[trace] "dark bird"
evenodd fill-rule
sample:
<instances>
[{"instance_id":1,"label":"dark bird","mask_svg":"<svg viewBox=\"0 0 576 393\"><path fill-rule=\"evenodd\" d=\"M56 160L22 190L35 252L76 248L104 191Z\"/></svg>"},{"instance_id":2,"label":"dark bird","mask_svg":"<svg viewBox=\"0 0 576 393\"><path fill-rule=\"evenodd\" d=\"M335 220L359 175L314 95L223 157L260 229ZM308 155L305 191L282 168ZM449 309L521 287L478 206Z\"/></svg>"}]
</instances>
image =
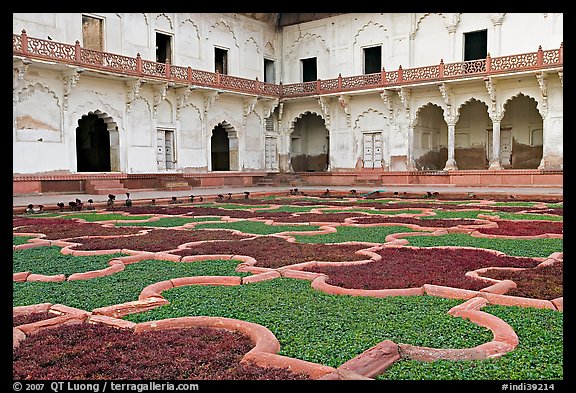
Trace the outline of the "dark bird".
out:
<instances>
[{"instance_id":1,"label":"dark bird","mask_svg":"<svg viewBox=\"0 0 576 393\"><path fill-rule=\"evenodd\" d=\"M25 211L27 213L34 213L33 204L29 204L28 206L27 204L27 207Z\"/></svg>"},{"instance_id":2,"label":"dark bird","mask_svg":"<svg viewBox=\"0 0 576 393\"><path fill-rule=\"evenodd\" d=\"M431 194L435 197L436 197L440 194L438 192L434 192Z\"/></svg>"},{"instance_id":3,"label":"dark bird","mask_svg":"<svg viewBox=\"0 0 576 393\"><path fill-rule=\"evenodd\" d=\"M200 203L201 202L203 201L203 197L201 195L199 198Z\"/></svg>"},{"instance_id":4,"label":"dark bird","mask_svg":"<svg viewBox=\"0 0 576 393\"><path fill-rule=\"evenodd\" d=\"M68 204L71 210L76 210L77 203L74 201L70 201L69 204Z\"/></svg>"},{"instance_id":5,"label":"dark bird","mask_svg":"<svg viewBox=\"0 0 576 393\"><path fill-rule=\"evenodd\" d=\"M132 205L132 200L130 198L130 193L126 193L127 198L125 202L126 207L131 207Z\"/></svg>"},{"instance_id":6,"label":"dark bird","mask_svg":"<svg viewBox=\"0 0 576 393\"><path fill-rule=\"evenodd\" d=\"M510 198L513 199L515 198L514 195L510 195Z\"/></svg>"},{"instance_id":7,"label":"dark bird","mask_svg":"<svg viewBox=\"0 0 576 393\"><path fill-rule=\"evenodd\" d=\"M358 192L354 189L353 189L349 192L353 195L354 195Z\"/></svg>"},{"instance_id":8,"label":"dark bird","mask_svg":"<svg viewBox=\"0 0 576 393\"><path fill-rule=\"evenodd\" d=\"M39 210L38 209L37 213L43 213L44 205L40 205L38 206Z\"/></svg>"},{"instance_id":9,"label":"dark bird","mask_svg":"<svg viewBox=\"0 0 576 393\"><path fill-rule=\"evenodd\" d=\"M87 201L89 205L86 209L89 210L94 210L94 209L93 205L92 207L93 201L92 199L88 199Z\"/></svg>"},{"instance_id":10,"label":"dark bird","mask_svg":"<svg viewBox=\"0 0 576 393\"><path fill-rule=\"evenodd\" d=\"M177 202L177 198L178 197L174 196L170 199L172 200L171 203L172 204L176 204Z\"/></svg>"},{"instance_id":11,"label":"dark bird","mask_svg":"<svg viewBox=\"0 0 576 393\"><path fill-rule=\"evenodd\" d=\"M151 205L155 205L155 199L152 199L151 201Z\"/></svg>"},{"instance_id":12,"label":"dark bird","mask_svg":"<svg viewBox=\"0 0 576 393\"><path fill-rule=\"evenodd\" d=\"M398 194L399 196L399 194L396 190L393 194L397 196Z\"/></svg>"},{"instance_id":13,"label":"dark bird","mask_svg":"<svg viewBox=\"0 0 576 393\"><path fill-rule=\"evenodd\" d=\"M190 195L190 202L194 202L194 195Z\"/></svg>"},{"instance_id":14,"label":"dark bird","mask_svg":"<svg viewBox=\"0 0 576 393\"><path fill-rule=\"evenodd\" d=\"M228 193L228 200L231 200L232 198L232 193Z\"/></svg>"},{"instance_id":15,"label":"dark bird","mask_svg":"<svg viewBox=\"0 0 576 393\"><path fill-rule=\"evenodd\" d=\"M330 189L326 189L326 190L323 194L323 196L328 196L330 191L328 190Z\"/></svg>"},{"instance_id":16,"label":"dark bird","mask_svg":"<svg viewBox=\"0 0 576 393\"><path fill-rule=\"evenodd\" d=\"M432 193L429 191L427 191L427 198L431 198L432 197Z\"/></svg>"},{"instance_id":17,"label":"dark bird","mask_svg":"<svg viewBox=\"0 0 576 393\"><path fill-rule=\"evenodd\" d=\"M58 203L57 204L57 205L60 209L61 213L62 212L65 206L65 204L61 202L60 202Z\"/></svg>"},{"instance_id":18,"label":"dark bird","mask_svg":"<svg viewBox=\"0 0 576 393\"><path fill-rule=\"evenodd\" d=\"M107 206L113 206L114 204L114 203L116 196L112 194L110 194L108 195Z\"/></svg>"},{"instance_id":19,"label":"dark bird","mask_svg":"<svg viewBox=\"0 0 576 393\"><path fill-rule=\"evenodd\" d=\"M223 194L218 194L217 197L218 200L221 201L223 200L224 196Z\"/></svg>"},{"instance_id":20,"label":"dark bird","mask_svg":"<svg viewBox=\"0 0 576 393\"><path fill-rule=\"evenodd\" d=\"M52 39L48 34L47 36L48 40L52 40Z\"/></svg>"},{"instance_id":21,"label":"dark bird","mask_svg":"<svg viewBox=\"0 0 576 393\"><path fill-rule=\"evenodd\" d=\"M244 197L245 199L249 199L250 192L246 191L244 191Z\"/></svg>"}]
</instances>

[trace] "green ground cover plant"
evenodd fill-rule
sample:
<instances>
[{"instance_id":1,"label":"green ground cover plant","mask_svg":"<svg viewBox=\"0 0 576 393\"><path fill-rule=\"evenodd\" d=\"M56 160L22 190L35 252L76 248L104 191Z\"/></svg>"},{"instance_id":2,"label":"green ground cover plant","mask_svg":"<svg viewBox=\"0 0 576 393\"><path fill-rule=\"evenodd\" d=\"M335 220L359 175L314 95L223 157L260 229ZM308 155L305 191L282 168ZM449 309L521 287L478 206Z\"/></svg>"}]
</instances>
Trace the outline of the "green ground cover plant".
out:
<instances>
[{"instance_id":1,"label":"green ground cover plant","mask_svg":"<svg viewBox=\"0 0 576 393\"><path fill-rule=\"evenodd\" d=\"M108 261L114 258L128 255L118 253L105 255L81 256L65 255L61 253L61 247L53 246L42 246L33 248L13 251L13 272L29 272L37 274L50 275L64 274L66 276L76 273L103 269L109 266Z\"/></svg>"},{"instance_id":2,"label":"green ground cover plant","mask_svg":"<svg viewBox=\"0 0 576 393\"><path fill-rule=\"evenodd\" d=\"M563 366L563 313L554 310L544 309L489 305L482 308L483 311L502 319L512 327L518 336L519 343L515 350L510 352L499 358L473 361L456 361L440 360L433 362L423 362L412 360L401 360L393 364L381 375L375 378L381 380L524 380L528 381L537 380L560 380L564 379Z\"/></svg>"},{"instance_id":3,"label":"green ground cover plant","mask_svg":"<svg viewBox=\"0 0 576 393\"><path fill-rule=\"evenodd\" d=\"M146 220L152 217L151 215L124 215L116 213L110 213L98 214L94 212L90 213L82 213L68 214L64 214L60 216L61 218L72 219L82 219L89 222L105 221L114 220Z\"/></svg>"},{"instance_id":4,"label":"green ground cover plant","mask_svg":"<svg viewBox=\"0 0 576 393\"><path fill-rule=\"evenodd\" d=\"M13 236L13 245L19 245L26 244L30 239L35 238L32 236Z\"/></svg>"},{"instance_id":5,"label":"green ground cover plant","mask_svg":"<svg viewBox=\"0 0 576 393\"><path fill-rule=\"evenodd\" d=\"M376 298L330 295L312 289L308 281L281 278L247 285L224 287L196 286L178 287L162 293L171 304L142 313L129 315L124 319L138 322L193 315L218 316L244 320L264 325L276 335L281 345L280 354L330 366L337 367L383 340L389 339L396 342L433 347L460 348L472 347L491 340L491 331L458 318L451 317L446 311L460 303L457 301L428 296Z\"/></svg>"},{"instance_id":6,"label":"green ground cover plant","mask_svg":"<svg viewBox=\"0 0 576 393\"><path fill-rule=\"evenodd\" d=\"M134 226L157 227L178 227L188 223L210 221L220 221L222 217L214 216L216 217L192 217L194 218L186 217L163 217L156 221L142 222L135 223L131 222L121 223L116 223L115 226Z\"/></svg>"},{"instance_id":7,"label":"green ground cover plant","mask_svg":"<svg viewBox=\"0 0 576 393\"><path fill-rule=\"evenodd\" d=\"M409 246L424 247L447 246L456 246L482 248L491 249L501 251L510 256L539 257L544 258L555 252L563 252L563 239L557 238L517 239L505 239L474 237L467 234L447 234L439 236L407 236L406 238L409 242Z\"/></svg>"},{"instance_id":8,"label":"green ground cover plant","mask_svg":"<svg viewBox=\"0 0 576 393\"><path fill-rule=\"evenodd\" d=\"M88 311L93 309L137 300L140 293L146 286L157 282L174 278L194 276L245 276L249 274L236 272L235 267L241 262L234 260L208 260L189 263L179 263L163 260L146 260L127 265L125 270L112 275L86 280L67 281L55 283L51 282L35 282L13 283L13 307L43 303L62 304Z\"/></svg>"},{"instance_id":9,"label":"green ground cover plant","mask_svg":"<svg viewBox=\"0 0 576 393\"><path fill-rule=\"evenodd\" d=\"M351 241L374 243L384 243L386 238L389 234L407 232L416 232L412 229L404 226L384 226L364 227L338 226L336 232L322 235L296 235L295 237L298 242L305 243L339 243Z\"/></svg>"}]
</instances>

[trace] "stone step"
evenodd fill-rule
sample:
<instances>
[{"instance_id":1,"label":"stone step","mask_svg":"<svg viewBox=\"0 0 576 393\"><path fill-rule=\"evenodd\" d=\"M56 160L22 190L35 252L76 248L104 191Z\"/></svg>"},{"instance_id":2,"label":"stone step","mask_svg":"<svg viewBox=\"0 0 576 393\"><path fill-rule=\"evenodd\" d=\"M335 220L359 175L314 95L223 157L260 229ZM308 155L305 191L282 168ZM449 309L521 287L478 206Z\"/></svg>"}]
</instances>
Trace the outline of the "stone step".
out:
<instances>
[{"instance_id":1,"label":"stone step","mask_svg":"<svg viewBox=\"0 0 576 393\"><path fill-rule=\"evenodd\" d=\"M112 194L117 196L117 200L119 196L125 196L125 194L130 191L129 190L125 188L96 188L89 191L87 189L87 194L104 195Z\"/></svg>"}]
</instances>

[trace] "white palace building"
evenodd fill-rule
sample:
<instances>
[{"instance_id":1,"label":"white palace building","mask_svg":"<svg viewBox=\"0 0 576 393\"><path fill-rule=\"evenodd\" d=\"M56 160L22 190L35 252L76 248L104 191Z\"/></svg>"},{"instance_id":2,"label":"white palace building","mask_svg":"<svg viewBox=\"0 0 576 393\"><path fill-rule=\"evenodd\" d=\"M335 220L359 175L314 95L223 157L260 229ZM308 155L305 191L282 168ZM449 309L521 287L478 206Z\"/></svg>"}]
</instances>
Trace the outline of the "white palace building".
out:
<instances>
[{"instance_id":1,"label":"white palace building","mask_svg":"<svg viewBox=\"0 0 576 393\"><path fill-rule=\"evenodd\" d=\"M495 184L562 185L563 157L563 13L64 13L14 13L13 18L13 193L21 195L52 191L98 193L136 189L159 189L229 185L256 185L265 178L288 178L312 185L391 184L438 184L471 185Z\"/></svg>"}]
</instances>

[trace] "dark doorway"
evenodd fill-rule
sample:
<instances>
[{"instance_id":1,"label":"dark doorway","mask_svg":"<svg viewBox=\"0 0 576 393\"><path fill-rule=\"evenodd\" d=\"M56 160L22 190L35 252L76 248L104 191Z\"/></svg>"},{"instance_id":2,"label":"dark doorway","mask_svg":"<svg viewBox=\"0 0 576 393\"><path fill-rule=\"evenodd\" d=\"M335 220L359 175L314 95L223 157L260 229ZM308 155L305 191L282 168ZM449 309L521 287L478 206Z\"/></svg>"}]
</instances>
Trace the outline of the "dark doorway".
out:
<instances>
[{"instance_id":1,"label":"dark doorway","mask_svg":"<svg viewBox=\"0 0 576 393\"><path fill-rule=\"evenodd\" d=\"M275 83L274 70L274 60L264 59L264 82L267 83Z\"/></svg>"},{"instance_id":2,"label":"dark doorway","mask_svg":"<svg viewBox=\"0 0 576 393\"><path fill-rule=\"evenodd\" d=\"M92 114L82 117L78 122L78 126L76 130L76 140L77 172L107 172L111 171L110 156L110 134L104 121L96 115Z\"/></svg>"},{"instance_id":3,"label":"dark doorway","mask_svg":"<svg viewBox=\"0 0 576 393\"><path fill-rule=\"evenodd\" d=\"M376 47L364 48L364 74L368 74L381 72L381 46L374 46Z\"/></svg>"},{"instance_id":4,"label":"dark doorway","mask_svg":"<svg viewBox=\"0 0 576 393\"><path fill-rule=\"evenodd\" d=\"M302 66L302 81L305 82L316 81L317 79L317 58L315 57L313 58L303 59L301 60Z\"/></svg>"},{"instance_id":5,"label":"dark doorway","mask_svg":"<svg viewBox=\"0 0 576 393\"><path fill-rule=\"evenodd\" d=\"M464 39L465 43L464 48L464 61L467 61L481 59L485 59L487 55L487 30L481 30L473 32L464 33Z\"/></svg>"},{"instance_id":6,"label":"dark doorway","mask_svg":"<svg viewBox=\"0 0 576 393\"><path fill-rule=\"evenodd\" d=\"M157 32L156 33L156 62L164 63L168 60L172 63L171 54L171 36Z\"/></svg>"},{"instance_id":7,"label":"dark doorway","mask_svg":"<svg viewBox=\"0 0 576 393\"><path fill-rule=\"evenodd\" d=\"M216 71L222 74L228 74L227 59L228 50L217 48L215 48L215 71Z\"/></svg>"},{"instance_id":8,"label":"dark doorway","mask_svg":"<svg viewBox=\"0 0 576 393\"><path fill-rule=\"evenodd\" d=\"M222 125L217 125L213 130L211 140L211 149L212 171L230 171L230 150L228 134L226 130Z\"/></svg>"}]
</instances>

